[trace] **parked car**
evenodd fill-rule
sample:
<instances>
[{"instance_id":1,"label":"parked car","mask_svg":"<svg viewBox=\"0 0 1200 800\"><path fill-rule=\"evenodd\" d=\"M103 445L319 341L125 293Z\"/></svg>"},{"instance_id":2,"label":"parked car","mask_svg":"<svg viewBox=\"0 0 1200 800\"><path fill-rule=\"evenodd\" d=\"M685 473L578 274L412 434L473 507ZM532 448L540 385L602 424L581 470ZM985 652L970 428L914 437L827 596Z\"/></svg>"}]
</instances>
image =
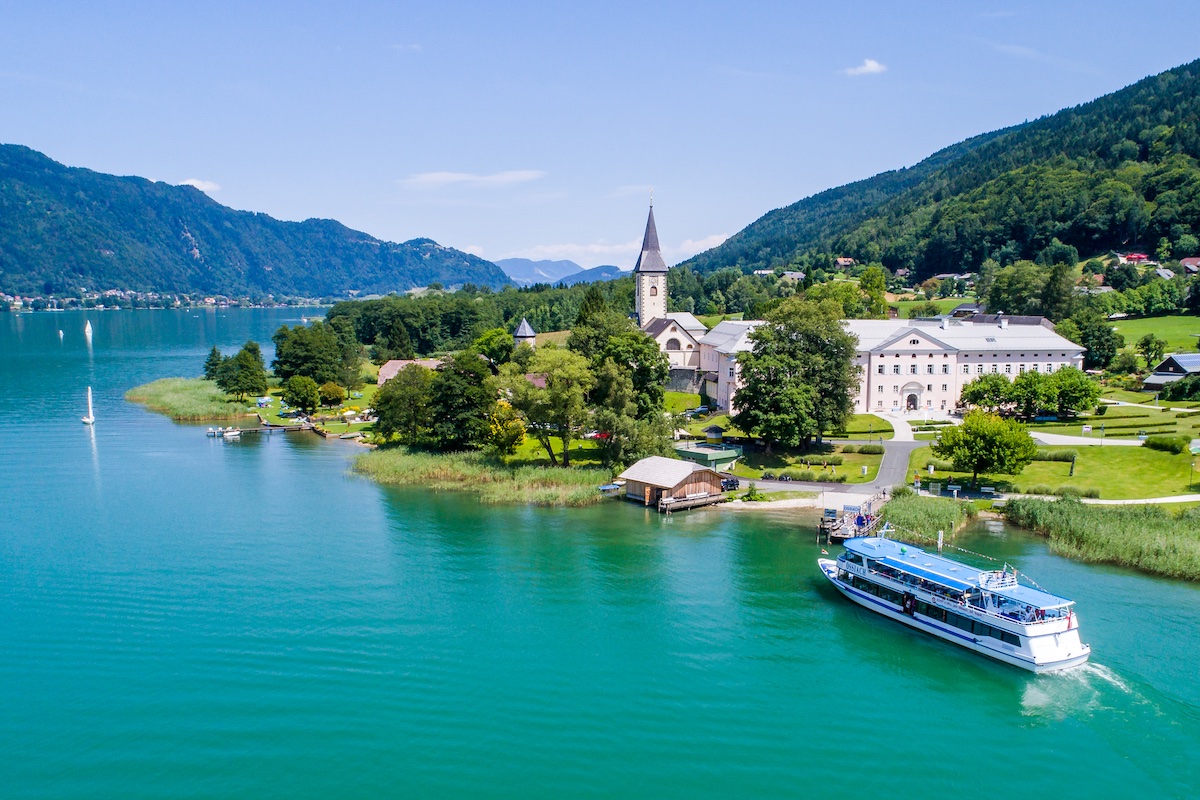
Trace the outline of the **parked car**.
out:
<instances>
[{"instance_id":1,"label":"parked car","mask_svg":"<svg viewBox=\"0 0 1200 800\"><path fill-rule=\"evenodd\" d=\"M740 480L737 478L724 478L721 483L722 491L733 491L740 488Z\"/></svg>"}]
</instances>

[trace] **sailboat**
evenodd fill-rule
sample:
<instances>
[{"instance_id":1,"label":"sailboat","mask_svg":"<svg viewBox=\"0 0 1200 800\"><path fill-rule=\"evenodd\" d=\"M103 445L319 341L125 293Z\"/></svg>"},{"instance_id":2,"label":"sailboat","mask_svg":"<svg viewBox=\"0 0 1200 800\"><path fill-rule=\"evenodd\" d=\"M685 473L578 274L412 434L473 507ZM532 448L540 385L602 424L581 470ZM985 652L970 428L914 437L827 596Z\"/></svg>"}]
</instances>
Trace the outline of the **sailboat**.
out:
<instances>
[{"instance_id":1,"label":"sailboat","mask_svg":"<svg viewBox=\"0 0 1200 800\"><path fill-rule=\"evenodd\" d=\"M64 333L62 329L59 329L58 332L60 343L64 340Z\"/></svg>"},{"instance_id":2,"label":"sailboat","mask_svg":"<svg viewBox=\"0 0 1200 800\"><path fill-rule=\"evenodd\" d=\"M93 425L95 421L93 410L92 395L92 391L90 386L87 387L87 403L88 407L86 416L82 417L81 421L87 425Z\"/></svg>"},{"instance_id":3,"label":"sailboat","mask_svg":"<svg viewBox=\"0 0 1200 800\"><path fill-rule=\"evenodd\" d=\"M93 332L90 320L87 320L85 326L85 338L88 344L90 344L93 336Z\"/></svg>"}]
</instances>

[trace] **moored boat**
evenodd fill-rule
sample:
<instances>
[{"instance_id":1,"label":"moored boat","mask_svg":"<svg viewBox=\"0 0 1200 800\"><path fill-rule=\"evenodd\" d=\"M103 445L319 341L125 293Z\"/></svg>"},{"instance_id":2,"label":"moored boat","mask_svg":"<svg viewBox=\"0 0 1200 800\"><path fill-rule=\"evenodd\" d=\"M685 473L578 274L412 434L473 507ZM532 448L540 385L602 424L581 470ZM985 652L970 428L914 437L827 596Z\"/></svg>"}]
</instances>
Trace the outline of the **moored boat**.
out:
<instances>
[{"instance_id":1,"label":"moored boat","mask_svg":"<svg viewBox=\"0 0 1200 800\"><path fill-rule=\"evenodd\" d=\"M1000 661L1038 673L1060 670L1086 663L1091 647L1080 640L1078 616L1073 611L1074 601L1020 583L1015 569L983 570L893 539L880 536L849 539L838 558L817 560L827 579L845 596L864 607L889 618Z\"/></svg>"}]
</instances>

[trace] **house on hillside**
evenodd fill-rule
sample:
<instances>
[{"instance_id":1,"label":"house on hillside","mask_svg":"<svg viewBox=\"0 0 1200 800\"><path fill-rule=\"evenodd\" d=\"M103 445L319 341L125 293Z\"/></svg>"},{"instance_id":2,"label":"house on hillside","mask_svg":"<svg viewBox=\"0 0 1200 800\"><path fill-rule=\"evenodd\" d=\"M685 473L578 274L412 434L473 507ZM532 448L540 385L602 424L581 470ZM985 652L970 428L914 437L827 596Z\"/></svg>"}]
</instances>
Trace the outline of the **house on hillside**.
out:
<instances>
[{"instance_id":1,"label":"house on hillside","mask_svg":"<svg viewBox=\"0 0 1200 800\"><path fill-rule=\"evenodd\" d=\"M671 510L672 506L690 507L718 501L722 497L721 475L713 469L688 461L658 456L651 456L637 462L618 476L619 480L625 480L625 497L663 511Z\"/></svg>"},{"instance_id":2,"label":"house on hillside","mask_svg":"<svg viewBox=\"0 0 1200 800\"><path fill-rule=\"evenodd\" d=\"M1176 354L1166 357L1143 382L1143 388L1152 391L1159 391L1169 384L1191 375L1200 374L1200 353L1195 354Z\"/></svg>"},{"instance_id":3,"label":"house on hillside","mask_svg":"<svg viewBox=\"0 0 1200 800\"><path fill-rule=\"evenodd\" d=\"M667 355L671 367L699 369L699 338L707 334L707 329L692 313L682 312L670 312L664 317L652 319L642 330L659 345L659 349Z\"/></svg>"},{"instance_id":4,"label":"house on hillside","mask_svg":"<svg viewBox=\"0 0 1200 800\"><path fill-rule=\"evenodd\" d=\"M1200 257L1188 257L1180 260L1180 266L1188 275L1192 275L1200 273Z\"/></svg>"}]
</instances>

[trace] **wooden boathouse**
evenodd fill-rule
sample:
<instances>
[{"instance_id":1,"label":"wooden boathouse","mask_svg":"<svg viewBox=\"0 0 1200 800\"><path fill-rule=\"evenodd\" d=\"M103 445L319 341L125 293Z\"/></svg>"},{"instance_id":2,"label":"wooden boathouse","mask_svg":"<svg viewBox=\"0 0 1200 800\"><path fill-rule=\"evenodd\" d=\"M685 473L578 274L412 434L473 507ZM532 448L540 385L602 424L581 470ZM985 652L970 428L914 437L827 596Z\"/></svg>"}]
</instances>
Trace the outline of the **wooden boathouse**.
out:
<instances>
[{"instance_id":1,"label":"wooden boathouse","mask_svg":"<svg viewBox=\"0 0 1200 800\"><path fill-rule=\"evenodd\" d=\"M725 500L721 487L722 477L718 472L690 461L654 456L638 461L618 476L625 484L625 499L639 502L646 506L652 506L664 513L721 502Z\"/></svg>"}]
</instances>

